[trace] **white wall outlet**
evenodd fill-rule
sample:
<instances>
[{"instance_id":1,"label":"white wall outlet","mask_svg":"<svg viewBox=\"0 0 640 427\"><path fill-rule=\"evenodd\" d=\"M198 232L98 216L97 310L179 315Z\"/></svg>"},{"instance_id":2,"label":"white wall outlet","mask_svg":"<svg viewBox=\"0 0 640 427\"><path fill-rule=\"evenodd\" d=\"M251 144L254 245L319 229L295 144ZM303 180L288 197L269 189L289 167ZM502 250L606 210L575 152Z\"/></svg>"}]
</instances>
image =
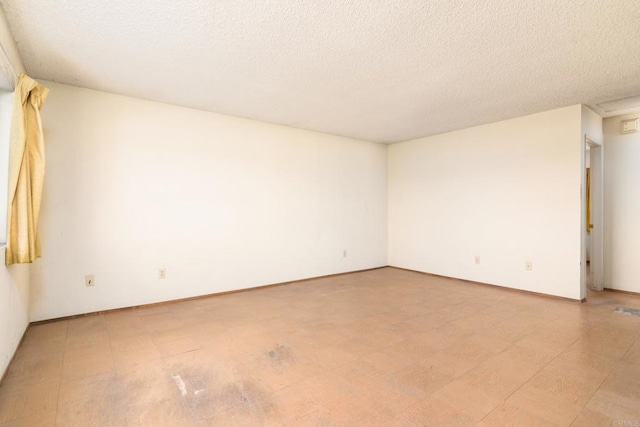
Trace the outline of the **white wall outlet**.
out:
<instances>
[{"instance_id":1,"label":"white wall outlet","mask_svg":"<svg viewBox=\"0 0 640 427\"><path fill-rule=\"evenodd\" d=\"M525 261L525 270L528 271L532 271L532 263L531 261L527 261L526 263Z\"/></svg>"},{"instance_id":2,"label":"white wall outlet","mask_svg":"<svg viewBox=\"0 0 640 427\"><path fill-rule=\"evenodd\" d=\"M94 275L86 275L85 278L85 286L87 287L91 287L95 285L95 282Z\"/></svg>"},{"instance_id":3,"label":"white wall outlet","mask_svg":"<svg viewBox=\"0 0 640 427\"><path fill-rule=\"evenodd\" d=\"M475 256L475 264L480 264L480 256Z\"/></svg>"},{"instance_id":4,"label":"white wall outlet","mask_svg":"<svg viewBox=\"0 0 640 427\"><path fill-rule=\"evenodd\" d=\"M344 249L342 255L343 257L347 257L347 251L348 250Z\"/></svg>"},{"instance_id":5,"label":"white wall outlet","mask_svg":"<svg viewBox=\"0 0 640 427\"><path fill-rule=\"evenodd\" d=\"M166 268L160 268L158 272L158 279L166 279Z\"/></svg>"}]
</instances>

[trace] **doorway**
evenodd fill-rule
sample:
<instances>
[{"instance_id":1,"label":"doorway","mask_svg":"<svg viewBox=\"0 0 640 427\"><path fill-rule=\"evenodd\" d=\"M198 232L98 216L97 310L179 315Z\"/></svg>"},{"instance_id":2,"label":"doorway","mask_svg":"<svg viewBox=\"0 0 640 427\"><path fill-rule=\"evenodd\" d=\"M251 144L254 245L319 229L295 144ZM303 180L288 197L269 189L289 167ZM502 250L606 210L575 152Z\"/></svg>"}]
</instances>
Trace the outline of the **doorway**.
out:
<instances>
[{"instance_id":1,"label":"doorway","mask_svg":"<svg viewBox=\"0 0 640 427\"><path fill-rule=\"evenodd\" d=\"M582 178L582 200L581 243L582 248L581 261L581 299L586 298L588 289L599 291L603 290L604 270L603 247L604 243L603 228L603 151L602 144L585 135L583 147Z\"/></svg>"}]
</instances>

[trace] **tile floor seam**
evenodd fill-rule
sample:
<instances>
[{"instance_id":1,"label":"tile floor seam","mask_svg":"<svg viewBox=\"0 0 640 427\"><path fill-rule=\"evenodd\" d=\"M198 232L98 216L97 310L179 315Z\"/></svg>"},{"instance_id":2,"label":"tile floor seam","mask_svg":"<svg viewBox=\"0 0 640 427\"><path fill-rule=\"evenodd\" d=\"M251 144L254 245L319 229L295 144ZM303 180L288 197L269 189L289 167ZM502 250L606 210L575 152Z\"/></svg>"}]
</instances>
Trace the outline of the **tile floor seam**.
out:
<instances>
[{"instance_id":1,"label":"tile floor seam","mask_svg":"<svg viewBox=\"0 0 640 427\"><path fill-rule=\"evenodd\" d=\"M426 396L417 400L417 401L398 413L394 418L394 420L395 420L401 417L401 415L412 409L413 407L418 406L423 402L429 399L438 391L452 383L457 378L453 378L447 383L442 386L436 390L430 393Z\"/></svg>"},{"instance_id":2,"label":"tile floor seam","mask_svg":"<svg viewBox=\"0 0 640 427\"><path fill-rule=\"evenodd\" d=\"M503 399L502 404L497 407L492 411L485 415L479 422L480 423L507 402L508 399L522 389L539 373L560 357L565 352L576 342L580 340L578 337L572 344L568 346L566 350L562 352L557 355L551 360L537 371L526 381L519 387L506 397ZM586 404L582 406L581 412L586 405ZM523 409L525 412L529 412Z\"/></svg>"},{"instance_id":3,"label":"tile floor seam","mask_svg":"<svg viewBox=\"0 0 640 427\"><path fill-rule=\"evenodd\" d=\"M623 361L627 355L628 354L632 351L631 350L637 342L640 342L640 339L636 338L631 344L630 346L625 352L620 359L620 361Z\"/></svg>"},{"instance_id":4,"label":"tile floor seam","mask_svg":"<svg viewBox=\"0 0 640 427\"><path fill-rule=\"evenodd\" d=\"M58 386L58 391L54 413L53 417L54 425L56 425L60 399L60 389L62 385L63 376L64 368L64 363L67 351L66 343L67 341L69 331L68 330L68 321L65 326L65 332L64 337L65 345L64 343L63 353L60 372L60 376Z\"/></svg>"},{"instance_id":5,"label":"tile floor seam","mask_svg":"<svg viewBox=\"0 0 640 427\"><path fill-rule=\"evenodd\" d=\"M602 379L586 401L582 408L574 418L569 426L572 426L581 413L582 413L599 390L600 388L605 382L613 372L616 369L614 368Z\"/></svg>"},{"instance_id":6,"label":"tile floor seam","mask_svg":"<svg viewBox=\"0 0 640 427\"><path fill-rule=\"evenodd\" d=\"M409 275L381 273L374 275L355 275L350 280L326 281L274 291L247 293L242 297L216 297L102 318L102 322L73 319L51 328L36 326L31 332L32 341L20 355L53 354L60 363L47 359L15 365L18 376L2 386L5 395L17 396L16 403L6 402L4 415L19 416L19 425L46 422L63 424L109 422L108 418L160 425L201 420L225 423L294 425L298 422L361 425L373 422L395 425L414 422L504 422L535 423L547 418L563 424L587 421L604 424L616 414L605 408L585 408L600 397L600 390L615 401L617 395L624 396L627 407L638 401L634 385L636 370L626 370L640 336L635 332L640 322L613 316L611 306L586 305L572 306L529 296L505 298L503 291L479 292L475 287L452 280L424 282ZM318 370L301 362L274 366L268 357L247 371L237 356L262 347L267 329L285 337L290 351L315 354L311 342L326 355L329 368ZM495 398L467 417L469 401L443 400L447 387L474 394L469 384L451 385L465 373L489 359L503 398ZM149 334L157 327L159 340L184 334L173 320L181 318L187 333L204 320L210 323L204 348L188 350L190 342L171 347L179 351L175 356L162 356ZM178 370L187 369L193 381L202 382L213 394L200 395L197 408L176 395L175 384L158 379L167 375L169 360ZM224 387L248 382L259 382L260 394L246 388L248 395L262 398L265 405L244 405ZM415 375L421 369L402 370L422 362L445 370L449 376ZM357 402L327 403L347 387L344 379L353 385L349 395L363 397ZM200 370L210 365L214 372L240 369L239 373L200 380ZM41 378L57 378L48 393L29 391ZM142 372L120 386L108 378L115 373L127 379L129 370ZM400 372L391 388L382 385L386 377ZM455 314L483 307L487 308L459 318ZM121 404L127 396L137 396L127 407ZM68 378L82 377L83 381L67 380L62 388L64 371ZM216 397L222 391L230 394L224 403ZM304 382L318 376L319 380L309 388ZM287 308L283 302L300 302L295 308ZM110 353L103 352L105 338L109 340ZM321 378L330 371L342 377ZM449 357L444 349L457 345ZM357 338L370 331L370 340ZM592 295L605 302L610 296ZM95 373L108 368L107 376ZM145 368L151 358L155 367ZM530 312L545 309L535 317ZM112 365L104 363L109 353ZM546 370L560 376L541 374ZM279 392L293 386L287 394ZM359 356L351 361L353 351ZM336 341L338 331L343 339Z\"/></svg>"},{"instance_id":7,"label":"tile floor seam","mask_svg":"<svg viewBox=\"0 0 640 427\"><path fill-rule=\"evenodd\" d=\"M112 338L112 333L107 322L106 316L104 314L100 314L100 315L103 319L107 330L107 335L109 338L109 347L111 356L112 364L113 374L117 379L118 373L115 364L116 363L114 351L112 343L113 343ZM109 401L110 399L111 401L111 395L110 397Z\"/></svg>"}]
</instances>

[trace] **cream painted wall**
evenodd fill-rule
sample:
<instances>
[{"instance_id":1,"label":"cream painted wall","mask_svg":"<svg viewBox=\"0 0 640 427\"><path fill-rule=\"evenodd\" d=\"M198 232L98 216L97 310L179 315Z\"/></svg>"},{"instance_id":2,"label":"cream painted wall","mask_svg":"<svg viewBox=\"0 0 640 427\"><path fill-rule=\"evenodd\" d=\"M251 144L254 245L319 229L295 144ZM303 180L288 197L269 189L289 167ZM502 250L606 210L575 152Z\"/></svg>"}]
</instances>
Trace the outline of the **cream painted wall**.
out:
<instances>
[{"instance_id":1,"label":"cream painted wall","mask_svg":"<svg viewBox=\"0 0 640 427\"><path fill-rule=\"evenodd\" d=\"M11 114L12 93L0 91L0 170L2 174L0 178L0 308L0 378L3 375L27 327L29 320L29 267L22 265L15 265L7 268L4 264L5 249L2 243L5 242L6 228L7 175L9 126Z\"/></svg>"},{"instance_id":2,"label":"cream painted wall","mask_svg":"<svg viewBox=\"0 0 640 427\"><path fill-rule=\"evenodd\" d=\"M604 287L635 292L640 292L640 264L637 259L640 252L640 224L638 220L640 216L640 133L620 134L621 120L640 117L640 111L633 114L604 119L604 220L605 224L604 231L604 273Z\"/></svg>"},{"instance_id":3,"label":"cream painted wall","mask_svg":"<svg viewBox=\"0 0 640 427\"><path fill-rule=\"evenodd\" d=\"M24 68L14 41L5 19L3 12L0 8L0 45L6 54L6 58L0 59L0 121L0 379L5 372L29 323L29 266L21 265L15 265L8 267L4 266L5 250L3 243L6 239L6 216L9 126L11 115L11 108L13 97L13 74L11 68L17 73L23 72Z\"/></svg>"},{"instance_id":4,"label":"cream painted wall","mask_svg":"<svg viewBox=\"0 0 640 427\"><path fill-rule=\"evenodd\" d=\"M29 269L27 265L15 265L8 267L4 266L5 249L3 246L0 250L1 261L0 264L0 378L4 374L9 362L13 356L28 325L29 321Z\"/></svg>"},{"instance_id":5,"label":"cream painted wall","mask_svg":"<svg viewBox=\"0 0 640 427\"><path fill-rule=\"evenodd\" d=\"M47 170L40 227L43 244L43 257L32 269L31 320L37 320L193 296L386 265L386 145L333 136L46 82L52 90L42 111L47 148ZM96 287L85 288L84 276L94 274ZM158 268L167 268L167 279L158 280Z\"/></svg>"},{"instance_id":6,"label":"cream painted wall","mask_svg":"<svg viewBox=\"0 0 640 427\"><path fill-rule=\"evenodd\" d=\"M4 91L13 91L15 84L15 78L21 73L26 73L23 62L3 11L0 7L0 42L4 55L0 54L0 89Z\"/></svg>"},{"instance_id":7,"label":"cream painted wall","mask_svg":"<svg viewBox=\"0 0 640 427\"><path fill-rule=\"evenodd\" d=\"M389 265L442 275L576 299L580 298L580 240L581 130L581 105L570 107L402 143L391 145L388 152ZM533 271L525 271L525 261L533 262ZM480 256L480 264L475 264L474 256Z\"/></svg>"}]
</instances>

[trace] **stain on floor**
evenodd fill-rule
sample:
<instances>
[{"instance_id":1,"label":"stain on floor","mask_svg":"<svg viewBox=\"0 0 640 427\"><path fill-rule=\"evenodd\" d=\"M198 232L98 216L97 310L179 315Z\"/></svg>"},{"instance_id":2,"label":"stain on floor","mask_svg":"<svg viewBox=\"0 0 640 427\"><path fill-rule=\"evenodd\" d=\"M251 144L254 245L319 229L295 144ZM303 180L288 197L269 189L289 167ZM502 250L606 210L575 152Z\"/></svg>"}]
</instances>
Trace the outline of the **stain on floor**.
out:
<instances>
[{"instance_id":1,"label":"stain on floor","mask_svg":"<svg viewBox=\"0 0 640 427\"><path fill-rule=\"evenodd\" d=\"M615 310L616 313L619 313L634 316L640 317L640 309L636 309L624 307L617 307Z\"/></svg>"}]
</instances>

